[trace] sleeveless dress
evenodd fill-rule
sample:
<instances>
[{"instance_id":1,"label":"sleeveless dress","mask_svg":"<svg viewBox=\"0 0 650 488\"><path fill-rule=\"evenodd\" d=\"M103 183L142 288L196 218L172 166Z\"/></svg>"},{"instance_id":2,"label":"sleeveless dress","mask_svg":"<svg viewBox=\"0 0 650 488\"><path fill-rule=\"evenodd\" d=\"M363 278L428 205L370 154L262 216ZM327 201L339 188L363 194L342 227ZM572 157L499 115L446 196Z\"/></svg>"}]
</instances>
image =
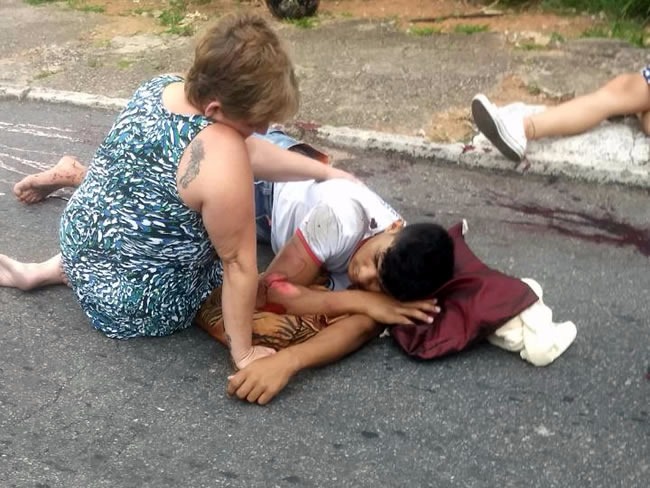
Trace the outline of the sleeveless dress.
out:
<instances>
[{"instance_id":1,"label":"sleeveless dress","mask_svg":"<svg viewBox=\"0 0 650 488\"><path fill-rule=\"evenodd\" d=\"M166 75L154 78L140 86L119 116L95 155L84 180L65 207L60 226L60 240L63 268L82 308L95 328L112 338L167 335L189 326L202 303L222 280L222 268L199 213L186 206L179 197L176 184L177 167L184 150L196 135L213 122L200 115L182 115L170 113L162 104L162 92L169 83L182 81L182 77Z\"/></svg>"}]
</instances>

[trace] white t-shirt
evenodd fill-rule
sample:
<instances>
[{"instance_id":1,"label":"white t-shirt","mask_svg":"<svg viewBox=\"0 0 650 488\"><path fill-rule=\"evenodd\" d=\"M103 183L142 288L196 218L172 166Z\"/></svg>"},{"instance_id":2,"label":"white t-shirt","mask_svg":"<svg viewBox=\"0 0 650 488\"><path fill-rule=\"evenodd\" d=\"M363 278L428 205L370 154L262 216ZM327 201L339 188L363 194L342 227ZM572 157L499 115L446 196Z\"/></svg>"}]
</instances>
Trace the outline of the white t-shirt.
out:
<instances>
[{"instance_id":1,"label":"white t-shirt","mask_svg":"<svg viewBox=\"0 0 650 488\"><path fill-rule=\"evenodd\" d=\"M271 225L271 245L276 254L296 233L307 251L317 264L327 270L331 277L330 289L346 289L350 284L347 275L347 270L351 257L363 241L387 229L392 223L403 219L396 211L365 185L342 179L337 179L318 183L312 181L281 183L275 184Z\"/></svg>"}]
</instances>

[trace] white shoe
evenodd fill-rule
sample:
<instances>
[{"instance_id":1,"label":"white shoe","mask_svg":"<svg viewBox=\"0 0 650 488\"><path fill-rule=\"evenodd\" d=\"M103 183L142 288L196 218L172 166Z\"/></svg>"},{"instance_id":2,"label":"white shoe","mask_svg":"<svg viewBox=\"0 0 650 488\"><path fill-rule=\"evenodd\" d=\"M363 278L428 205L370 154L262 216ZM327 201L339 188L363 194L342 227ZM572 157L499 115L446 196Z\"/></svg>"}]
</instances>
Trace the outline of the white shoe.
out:
<instances>
[{"instance_id":1,"label":"white shoe","mask_svg":"<svg viewBox=\"0 0 650 488\"><path fill-rule=\"evenodd\" d=\"M485 136L504 156L513 161L518 162L523 159L527 144L527 140L524 129L523 118L520 116L507 114L505 115L500 115L497 109L484 94L478 94L473 99L471 105L472 114L474 121L478 128Z\"/></svg>"}]
</instances>

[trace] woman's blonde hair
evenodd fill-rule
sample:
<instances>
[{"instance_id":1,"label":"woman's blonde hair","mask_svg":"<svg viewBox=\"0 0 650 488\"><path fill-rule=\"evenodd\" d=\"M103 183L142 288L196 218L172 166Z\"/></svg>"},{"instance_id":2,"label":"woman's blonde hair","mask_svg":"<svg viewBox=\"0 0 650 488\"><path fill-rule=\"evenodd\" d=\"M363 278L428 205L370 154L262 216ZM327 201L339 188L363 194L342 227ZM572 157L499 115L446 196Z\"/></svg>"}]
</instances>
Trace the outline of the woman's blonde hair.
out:
<instances>
[{"instance_id":1,"label":"woman's blonde hair","mask_svg":"<svg viewBox=\"0 0 650 488\"><path fill-rule=\"evenodd\" d=\"M185 93L190 103L201 109L214 100L219 100L224 115L233 120L242 121L252 125L259 125L284 121L297 113L299 102L299 90L292 63L279 38L263 18L249 13L224 17L205 34L197 45L194 62L186 77Z\"/></svg>"}]
</instances>

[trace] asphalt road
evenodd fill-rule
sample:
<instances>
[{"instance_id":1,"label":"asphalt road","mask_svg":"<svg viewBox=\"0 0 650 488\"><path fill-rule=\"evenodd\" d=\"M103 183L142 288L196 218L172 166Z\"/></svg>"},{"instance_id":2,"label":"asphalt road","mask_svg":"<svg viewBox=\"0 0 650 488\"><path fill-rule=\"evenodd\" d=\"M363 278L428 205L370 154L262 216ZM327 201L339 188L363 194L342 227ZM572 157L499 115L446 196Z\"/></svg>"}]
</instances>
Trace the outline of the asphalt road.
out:
<instances>
[{"instance_id":1,"label":"asphalt road","mask_svg":"<svg viewBox=\"0 0 650 488\"><path fill-rule=\"evenodd\" d=\"M650 478L650 347L648 317L650 313L650 209L648 192L517 175L481 172L398 158L387 154L338 153L339 164L353 170L409 218L425 215L449 225L465 217L470 223L469 244L489 264L513 275L535 277L545 288L545 299L559 320L574 320L579 334L573 346L551 366L538 370L511 354L483 344L456 356L426 363L409 360L387 339L379 339L337 365L300 374L278 398L267 407L252 406L228 398L224 392L229 366L226 351L200 330L191 329L167 338L113 341L92 330L68 289L61 287L26 293L0 288L0 487L239 487L308 486L393 487L411 486L510 487L646 487ZM52 165L62 153L73 153L87 160L114 117L112 113L64 106L0 101L0 252L27 260L41 260L57 252L58 217L66 201L56 197L28 208L14 200L10 186L24 175Z\"/></svg>"}]
</instances>

